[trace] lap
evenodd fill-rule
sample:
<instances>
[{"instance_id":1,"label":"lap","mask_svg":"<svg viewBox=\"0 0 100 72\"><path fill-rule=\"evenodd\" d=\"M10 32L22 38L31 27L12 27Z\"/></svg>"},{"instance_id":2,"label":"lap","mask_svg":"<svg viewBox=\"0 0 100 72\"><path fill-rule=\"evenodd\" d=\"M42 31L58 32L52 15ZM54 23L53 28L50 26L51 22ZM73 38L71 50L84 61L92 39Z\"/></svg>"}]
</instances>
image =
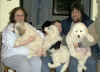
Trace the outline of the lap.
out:
<instances>
[{"instance_id":1,"label":"lap","mask_svg":"<svg viewBox=\"0 0 100 72\"><path fill-rule=\"evenodd\" d=\"M39 70L36 72L40 72L41 68L41 61L40 57L33 57L29 59L25 56L17 55L15 56L9 57L5 59L3 60L5 61L3 61L5 65L12 68L12 69L19 70L23 69L24 70L32 70L33 72L37 70Z\"/></svg>"}]
</instances>

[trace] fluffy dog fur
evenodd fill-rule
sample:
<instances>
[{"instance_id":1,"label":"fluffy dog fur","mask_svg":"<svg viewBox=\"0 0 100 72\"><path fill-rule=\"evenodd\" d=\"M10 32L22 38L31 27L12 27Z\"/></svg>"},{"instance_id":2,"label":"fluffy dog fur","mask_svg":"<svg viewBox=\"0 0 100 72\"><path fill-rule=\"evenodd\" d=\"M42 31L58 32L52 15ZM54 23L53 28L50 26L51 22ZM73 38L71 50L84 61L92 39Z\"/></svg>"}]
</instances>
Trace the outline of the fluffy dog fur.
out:
<instances>
[{"instance_id":1,"label":"fluffy dog fur","mask_svg":"<svg viewBox=\"0 0 100 72\"><path fill-rule=\"evenodd\" d=\"M75 48L73 44L76 43L80 43L85 39L89 41L90 42L94 42L94 38L90 35L87 28L83 23L80 22L75 24L74 25L71 29L66 37L66 41L70 52L71 56L75 57L79 62L78 67L78 72L82 72L82 70L86 70L86 68L85 64L87 60L88 57L92 55L91 54L88 50L90 49L89 46L85 46L85 47L87 50L87 52L83 54L80 53L84 51L79 52L77 49L77 48ZM82 47L78 47L78 50L80 48Z\"/></svg>"},{"instance_id":2,"label":"fluffy dog fur","mask_svg":"<svg viewBox=\"0 0 100 72\"><path fill-rule=\"evenodd\" d=\"M48 64L49 67L51 68L55 68L61 65L62 64L64 64L60 72L62 72L66 71L67 67L68 68L70 57L69 52L67 47L63 45L62 46L61 44L59 49L52 48L51 51L51 55L53 62L53 64L49 63Z\"/></svg>"},{"instance_id":3,"label":"fluffy dog fur","mask_svg":"<svg viewBox=\"0 0 100 72\"><path fill-rule=\"evenodd\" d=\"M70 60L69 56L70 58L68 48L65 47L67 46L61 45L59 49L57 50L54 49L56 48L51 49L51 54L52 52L51 56L53 60L53 64L49 63L48 64L49 67L51 68L55 68L59 66L63 63L64 63L63 68L62 66L61 72L64 72L67 68L69 64L69 58ZM57 27L55 25L51 25L51 26L45 28L45 30L47 34L45 37L45 39L43 47L46 52L53 44L54 44L59 41L62 41L62 39L60 35L60 32L59 32Z\"/></svg>"},{"instance_id":4,"label":"fluffy dog fur","mask_svg":"<svg viewBox=\"0 0 100 72\"><path fill-rule=\"evenodd\" d=\"M55 25L51 25L51 26L45 28L45 30L47 34L45 37L45 39L44 41L36 31L37 30L28 24L26 23L22 24L16 24L15 29L16 29L16 33L19 35L20 35L22 36L18 36L20 37L16 40L15 45L18 45L29 38L31 36L32 36L36 39L27 45L25 45L26 47L30 49L30 53L29 57L36 56L38 55L36 53L38 49L43 48L44 52L45 52L55 43L60 40L61 40L60 34L57 27Z\"/></svg>"},{"instance_id":5,"label":"fluffy dog fur","mask_svg":"<svg viewBox=\"0 0 100 72\"><path fill-rule=\"evenodd\" d=\"M37 56L37 54L36 54L39 48L40 49L42 46L42 42L43 44L42 40L43 41L39 34L37 32L35 28L31 26L29 25L31 24L26 23L22 24L18 23L17 25L16 23L15 29L17 30L15 30L18 36L19 35L20 35L17 40L16 39L15 45L19 45L25 41L26 40L30 38L28 37L34 38L34 40L30 43L24 46L28 48L29 48L30 54L29 53L29 58L33 56Z\"/></svg>"},{"instance_id":6,"label":"fluffy dog fur","mask_svg":"<svg viewBox=\"0 0 100 72\"><path fill-rule=\"evenodd\" d=\"M36 56L37 56L36 53L36 52L39 48L43 48L44 52L45 52L54 44L58 41L61 41L62 39L59 32L57 27L55 25L51 25L51 26L45 28L45 32L48 34L45 36L45 40L41 39L40 35L37 34L36 29L30 26L29 24L25 23L24 25L18 24L16 24L15 29L16 27L16 32L18 35L22 35L20 36L19 37L16 41L15 45L18 45L25 40L26 40L31 36L35 37L36 39L27 45L25 46L30 49L30 53L29 57ZM53 50L52 52L52 56L54 64L48 63L48 65L50 68L54 68L60 66L63 62L64 64L64 65L62 69L61 68L61 72L64 72L68 66L69 62L69 53L67 48L65 48L67 47L62 45L61 44L60 49L56 50Z\"/></svg>"},{"instance_id":7,"label":"fluffy dog fur","mask_svg":"<svg viewBox=\"0 0 100 72\"><path fill-rule=\"evenodd\" d=\"M55 25L51 25L51 26L45 28L45 32L48 34L45 36L44 44L43 42L43 47L45 51L45 52L54 44L58 41L62 40L62 39L59 32L57 27Z\"/></svg>"}]
</instances>

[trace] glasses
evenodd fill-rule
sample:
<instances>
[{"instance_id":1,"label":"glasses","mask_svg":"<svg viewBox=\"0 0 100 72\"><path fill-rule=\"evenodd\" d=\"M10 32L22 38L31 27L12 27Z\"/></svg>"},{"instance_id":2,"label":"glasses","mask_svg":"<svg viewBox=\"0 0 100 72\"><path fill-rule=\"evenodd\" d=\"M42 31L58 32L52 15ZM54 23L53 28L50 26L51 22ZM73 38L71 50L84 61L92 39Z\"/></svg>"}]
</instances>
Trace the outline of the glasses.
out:
<instances>
[{"instance_id":1,"label":"glasses","mask_svg":"<svg viewBox=\"0 0 100 72\"><path fill-rule=\"evenodd\" d=\"M24 15L14 15L17 17L24 17Z\"/></svg>"}]
</instances>

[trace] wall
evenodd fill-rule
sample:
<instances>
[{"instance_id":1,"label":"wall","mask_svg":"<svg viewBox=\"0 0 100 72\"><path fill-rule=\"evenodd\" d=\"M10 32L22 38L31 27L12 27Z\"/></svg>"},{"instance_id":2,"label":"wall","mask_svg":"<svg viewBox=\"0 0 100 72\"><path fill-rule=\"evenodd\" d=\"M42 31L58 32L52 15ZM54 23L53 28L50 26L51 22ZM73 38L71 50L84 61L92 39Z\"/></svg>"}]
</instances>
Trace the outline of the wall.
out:
<instances>
[{"instance_id":1,"label":"wall","mask_svg":"<svg viewBox=\"0 0 100 72\"><path fill-rule=\"evenodd\" d=\"M97 15L97 4L96 0L91 0L91 4L92 2L91 7L91 17L94 21Z\"/></svg>"},{"instance_id":2,"label":"wall","mask_svg":"<svg viewBox=\"0 0 100 72\"><path fill-rule=\"evenodd\" d=\"M0 32L4 29L8 22L9 17L9 13L14 7L19 6L19 0L10 0L12 1L4 0L0 0ZM47 10L45 11L48 11L49 14L48 19L46 15L47 14L41 14L41 18L42 22L39 22L42 24L45 20L44 21L43 17L47 19L48 20L49 19L50 20L59 19L63 19L66 17L62 16L51 16L51 14L52 10L51 12L52 8L51 10L52 4L52 0L48 0L49 3L50 5L49 6L49 10ZM95 20L97 13L97 7L96 0L92 0L92 4L91 13L91 17L94 21ZM34 16L35 14L31 12L29 13L32 14ZM31 0L24 0L27 1L31 1ZM34 8L32 11L35 12ZM46 2L47 2L47 0L43 0ZM47 4L49 4L47 3L43 4L46 5ZM29 5L28 9L31 7ZM33 21L34 21L35 17L34 17ZM27 5L27 2L26 3L25 5ZM98 27L97 30L99 31ZM44 6L44 10L45 8L45 6ZM30 10L26 10L28 11ZM43 13L45 13L44 11ZM29 16L31 16L30 14ZM32 0L33 1L35 0ZM32 3L33 2L31 2L31 3ZM99 25L99 27L100 27L100 26Z\"/></svg>"},{"instance_id":3,"label":"wall","mask_svg":"<svg viewBox=\"0 0 100 72\"><path fill-rule=\"evenodd\" d=\"M4 29L7 24L9 20L9 12L14 8L18 6L19 6L19 0L0 0L0 32Z\"/></svg>"},{"instance_id":4,"label":"wall","mask_svg":"<svg viewBox=\"0 0 100 72\"><path fill-rule=\"evenodd\" d=\"M95 0L93 0L92 3L92 8L91 13L92 11L91 15L93 20L95 20L96 29L98 36L98 41L97 41L100 47L100 17L99 19L100 15L98 12L99 10L100 12L100 8L98 7L100 7L100 3L99 0L98 1L98 2ZM99 4L99 5L98 6L98 4Z\"/></svg>"},{"instance_id":5,"label":"wall","mask_svg":"<svg viewBox=\"0 0 100 72\"><path fill-rule=\"evenodd\" d=\"M24 1L24 5L23 6L26 10L28 13L30 18L32 15L32 21L33 25L37 27L37 28L41 26L46 20L52 20L59 19L57 20L65 19L66 16L53 16L52 13L52 5L53 1L52 3L53 0L27 0L29 1L25 0Z\"/></svg>"}]
</instances>

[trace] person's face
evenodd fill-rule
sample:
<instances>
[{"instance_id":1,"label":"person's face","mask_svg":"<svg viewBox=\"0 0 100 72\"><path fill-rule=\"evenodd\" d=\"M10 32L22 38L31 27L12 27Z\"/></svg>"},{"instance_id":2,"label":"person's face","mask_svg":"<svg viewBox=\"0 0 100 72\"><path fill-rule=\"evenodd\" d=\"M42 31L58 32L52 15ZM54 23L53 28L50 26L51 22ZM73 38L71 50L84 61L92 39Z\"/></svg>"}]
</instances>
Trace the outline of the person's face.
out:
<instances>
[{"instance_id":1,"label":"person's face","mask_svg":"<svg viewBox=\"0 0 100 72\"><path fill-rule=\"evenodd\" d=\"M17 12L16 10L15 17L15 21L18 22L24 22L24 12L22 10L18 10Z\"/></svg>"},{"instance_id":2,"label":"person's face","mask_svg":"<svg viewBox=\"0 0 100 72\"><path fill-rule=\"evenodd\" d=\"M80 11L76 9L75 8L72 12L72 18L74 22L78 22L81 21L81 16L82 16Z\"/></svg>"},{"instance_id":3,"label":"person's face","mask_svg":"<svg viewBox=\"0 0 100 72\"><path fill-rule=\"evenodd\" d=\"M57 22L56 21L55 26L58 28L59 32L62 32L62 28L61 23Z\"/></svg>"}]
</instances>

